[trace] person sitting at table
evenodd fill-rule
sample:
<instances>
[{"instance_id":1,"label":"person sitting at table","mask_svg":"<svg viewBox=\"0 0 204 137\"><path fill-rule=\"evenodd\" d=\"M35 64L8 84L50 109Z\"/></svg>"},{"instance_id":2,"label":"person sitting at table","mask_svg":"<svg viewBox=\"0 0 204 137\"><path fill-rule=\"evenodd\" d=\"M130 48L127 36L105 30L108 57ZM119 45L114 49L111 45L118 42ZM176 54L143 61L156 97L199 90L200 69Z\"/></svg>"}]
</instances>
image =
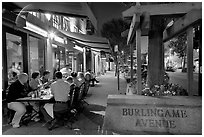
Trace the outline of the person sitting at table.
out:
<instances>
[{"instance_id":1,"label":"person sitting at table","mask_svg":"<svg viewBox=\"0 0 204 137\"><path fill-rule=\"evenodd\" d=\"M43 86L40 80L40 73L38 71L34 71L36 72L33 72L31 76L31 80L29 81L29 85L33 91L37 90Z\"/></svg>"},{"instance_id":2,"label":"person sitting at table","mask_svg":"<svg viewBox=\"0 0 204 137\"><path fill-rule=\"evenodd\" d=\"M88 70L87 71L85 75L85 77L86 79L88 75L88 79L86 80L90 80L88 81L93 83L89 86L93 86L91 87L95 86L94 83L96 80L96 83L100 83L99 82L94 75L93 72L92 73L90 69Z\"/></svg>"},{"instance_id":3,"label":"person sitting at table","mask_svg":"<svg viewBox=\"0 0 204 137\"><path fill-rule=\"evenodd\" d=\"M52 82L53 81L49 80L50 75L50 71L47 70L43 72L43 75L40 79L44 87L45 88L49 88L49 87Z\"/></svg>"},{"instance_id":4,"label":"person sitting at table","mask_svg":"<svg viewBox=\"0 0 204 137\"><path fill-rule=\"evenodd\" d=\"M8 85L12 85L10 84L14 82L18 79L17 74L17 73L13 71L13 73L12 71L10 75L9 73L8 82L9 82Z\"/></svg>"},{"instance_id":5,"label":"person sitting at table","mask_svg":"<svg viewBox=\"0 0 204 137\"><path fill-rule=\"evenodd\" d=\"M13 128L17 128L21 126L19 124L21 119L21 118L26 112L26 108L24 104L20 102L16 102L16 99L21 98L27 96L27 92L26 88L24 84L26 83L28 79L28 75L26 73L22 73L18 75L18 79L13 83L9 86L8 91L7 100L8 104L8 108L15 111L15 114L13 118L11 123L13 127Z\"/></svg>"},{"instance_id":6,"label":"person sitting at table","mask_svg":"<svg viewBox=\"0 0 204 137\"><path fill-rule=\"evenodd\" d=\"M43 88L43 86L40 80L40 73L38 71L34 71L36 72L33 72L31 76L31 80L29 81L29 85L31 89L31 92L27 95L29 96L33 94L35 94L35 92L39 92L38 89L39 91L42 86ZM37 112L39 112L39 104L34 102L30 102L30 103ZM36 115L32 120L36 121L36 122L40 120L38 117L40 115Z\"/></svg>"},{"instance_id":7,"label":"person sitting at table","mask_svg":"<svg viewBox=\"0 0 204 137\"><path fill-rule=\"evenodd\" d=\"M47 129L51 130L55 128L60 126L63 122L64 121L62 116L68 109L68 101L70 100L69 96L70 88L70 84L62 79L62 73L59 71L58 70L55 74L57 80L51 84L50 89L51 87L51 94L53 94L55 101L54 106L53 104L53 108L54 118L55 118L52 122L50 127Z\"/></svg>"},{"instance_id":8,"label":"person sitting at table","mask_svg":"<svg viewBox=\"0 0 204 137\"><path fill-rule=\"evenodd\" d=\"M71 75L73 78L73 83L77 86L75 87L80 87L81 83L78 79L77 77L77 73L76 72L72 72Z\"/></svg>"},{"instance_id":9,"label":"person sitting at table","mask_svg":"<svg viewBox=\"0 0 204 137\"><path fill-rule=\"evenodd\" d=\"M69 64L66 64L65 67L60 70L61 74L62 72L63 77L67 78L67 77L71 75L71 71L70 66Z\"/></svg>"},{"instance_id":10,"label":"person sitting at table","mask_svg":"<svg viewBox=\"0 0 204 137\"><path fill-rule=\"evenodd\" d=\"M85 78L83 72L79 72L79 76L78 80L79 80L81 84L85 82Z\"/></svg>"}]
</instances>

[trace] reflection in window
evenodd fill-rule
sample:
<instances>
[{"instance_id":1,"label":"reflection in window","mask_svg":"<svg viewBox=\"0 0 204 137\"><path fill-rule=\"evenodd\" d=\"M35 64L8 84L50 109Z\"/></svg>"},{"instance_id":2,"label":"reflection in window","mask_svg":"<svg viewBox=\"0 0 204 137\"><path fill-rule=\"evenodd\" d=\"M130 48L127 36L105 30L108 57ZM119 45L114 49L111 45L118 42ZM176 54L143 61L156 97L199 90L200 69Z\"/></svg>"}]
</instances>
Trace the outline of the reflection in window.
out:
<instances>
[{"instance_id":1,"label":"reflection in window","mask_svg":"<svg viewBox=\"0 0 204 137\"><path fill-rule=\"evenodd\" d=\"M7 52L7 60L8 76L8 85L9 85L17 79L17 75L21 73L22 71L23 73L23 66L22 61L23 63L22 48L21 43L22 40L20 36L18 36L8 33L6 33Z\"/></svg>"},{"instance_id":2,"label":"reflection in window","mask_svg":"<svg viewBox=\"0 0 204 137\"><path fill-rule=\"evenodd\" d=\"M44 41L41 39L39 39L31 36L29 37L30 43L30 64L29 62L30 66L30 72L28 73L32 74L35 71L40 71L41 76L45 68L44 67Z\"/></svg>"}]
</instances>

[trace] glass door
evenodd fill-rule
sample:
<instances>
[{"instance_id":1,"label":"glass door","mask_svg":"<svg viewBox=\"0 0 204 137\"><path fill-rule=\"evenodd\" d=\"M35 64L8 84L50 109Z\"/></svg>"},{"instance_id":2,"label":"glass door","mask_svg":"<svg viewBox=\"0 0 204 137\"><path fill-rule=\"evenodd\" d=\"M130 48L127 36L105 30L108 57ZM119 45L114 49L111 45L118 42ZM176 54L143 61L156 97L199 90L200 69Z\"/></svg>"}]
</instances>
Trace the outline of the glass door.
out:
<instances>
[{"instance_id":1,"label":"glass door","mask_svg":"<svg viewBox=\"0 0 204 137\"><path fill-rule=\"evenodd\" d=\"M17 78L17 75L21 73L22 71L23 73L23 60L22 43L22 38L23 37L19 36L6 32L6 42L7 58L7 64L8 80L8 85L9 85L14 82Z\"/></svg>"},{"instance_id":2,"label":"glass door","mask_svg":"<svg viewBox=\"0 0 204 137\"><path fill-rule=\"evenodd\" d=\"M31 36L29 36L29 46L30 44L29 48L30 64L30 72L29 70L30 75L35 71L39 71L41 76L42 76L43 73L45 69L44 64L45 64L44 59L45 61L45 43L43 39L38 38Z\"/></svg>"}]
</instances>

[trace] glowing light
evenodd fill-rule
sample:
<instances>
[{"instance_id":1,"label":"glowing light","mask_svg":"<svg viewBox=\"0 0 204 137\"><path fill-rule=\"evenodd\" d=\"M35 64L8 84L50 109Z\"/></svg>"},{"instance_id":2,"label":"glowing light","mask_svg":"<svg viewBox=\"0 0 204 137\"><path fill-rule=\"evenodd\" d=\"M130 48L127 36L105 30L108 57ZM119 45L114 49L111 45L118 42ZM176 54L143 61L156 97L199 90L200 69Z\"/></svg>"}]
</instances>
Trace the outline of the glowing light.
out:
<instances>
[{"instance_id":1,"label":"glowing light","mask_svg":"<svg viewBox=\"0 0 204 137\"><path fill-rule=\"evenodd\" d=\"M47 13L45 15L48 20L48 22L51 18L51 14Z\"/></svg>"},{"instance_id":2,"label":"glowing light","mask_svg":"<svg viewBox=\"0 0 204 137\"><path fill-rule=\"evenodd\" d=\"M49 35L52 40L55 36L55 33L54 32L50 32Z\"/></svg>"},{"instance_id":3,"label":"glowing light","mask_svg":"<svg viewBox=\"0 0 204 137\"><path fill-rule=\"evenodd\" d=\"M72 48L74 48L82 52L83 52L83 48L79 47L80 46L74 45L76 46Z\"/></svg>"},{"instance_id":4,"label":"glowing light","mask_svg":"<svg viewBox=\"0 0 204 137\"><path fill-rule=\"evenodd\" d=\"M24 27L24 28L34 32L41 35L45 37L48 37L48 33L44 30L41 28L26 21L26 27Z\"/></svg>"},{"instance_id":5,"label":"glowing light","mask_svg":"<svg viewBox=\"0 0 204 137\"><path fill-rule=\"evenodd\" d=\"M52 47L57 48L57 45L56 44L52 44Z\"/></svg>"},{"instance_id":6,"label":"glowing light","mask_svg":"<svg viewBox=\"0 0 204 137\"><path fill-rule=\"evenodd\" d=\"M64 44L64 39L55 35L54 38L54 40L60 43Z\"/></svg>"}]
</instances>

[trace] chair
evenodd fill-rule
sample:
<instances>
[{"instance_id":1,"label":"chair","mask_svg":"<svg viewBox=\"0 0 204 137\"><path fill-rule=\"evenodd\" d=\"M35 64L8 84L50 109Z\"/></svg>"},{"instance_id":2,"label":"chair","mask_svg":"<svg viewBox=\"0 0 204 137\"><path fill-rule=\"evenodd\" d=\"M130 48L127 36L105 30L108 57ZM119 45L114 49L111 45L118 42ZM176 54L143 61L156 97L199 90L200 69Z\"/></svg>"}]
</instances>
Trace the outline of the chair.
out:
<instances>
[{"instance_id":1,"label":"chair","mask_svg":"<svg viewBox=\"0 0 204 137\"><path fill-rule=\"evenodd\" d=\"M32 105L28 104L30 105L26 106L26 112L22 117L20 123L20 124L25 125L27 126L28 124L31 120L36 114L33 115L32 111L34 110ZM10 125L15 114L15 111L11 109L7 108L8 110L7 114L9 119L8 125L9 123Z\"/></svg>"},{"instance_id":2,"label":"chair","mask_svg":"<svg viewBox=\"0 0 204 137\"><path fill-rule=\"evenodd\" d=\"M86 91L87 93L86 89L87 91L86 86L86 82L82 83L80 87L79 94L78 101L83 104L86 103L84 104L90 105L84 100L85 96L83 96L85 93Z\"/></svg>"},{"instance_id":3,"label":"chair","mask_svg":"<svg viewBox=\"0 0 204 137\"><path fill-rule=\"evenodd\" d=\"M85 81L84 89L83 96L84 98L88 93L88 91L90 86L90 82L89 81Z\"/></svg>"},{"instance_id":4,"label":"chair","mask_svg":"<svg viewBox=\"0 0 204 137\"><path fill-rule=\"evenodd\" d=\"M70 123L70 127L72 130L72 127L73 123L77 120L76 117L77 112L74 105L75 90L75 84L72 84L70 87L70 101L68 103L69 108L65 114L64 117L64 119L66 123Z\"/></svg>"}]
</instances>

